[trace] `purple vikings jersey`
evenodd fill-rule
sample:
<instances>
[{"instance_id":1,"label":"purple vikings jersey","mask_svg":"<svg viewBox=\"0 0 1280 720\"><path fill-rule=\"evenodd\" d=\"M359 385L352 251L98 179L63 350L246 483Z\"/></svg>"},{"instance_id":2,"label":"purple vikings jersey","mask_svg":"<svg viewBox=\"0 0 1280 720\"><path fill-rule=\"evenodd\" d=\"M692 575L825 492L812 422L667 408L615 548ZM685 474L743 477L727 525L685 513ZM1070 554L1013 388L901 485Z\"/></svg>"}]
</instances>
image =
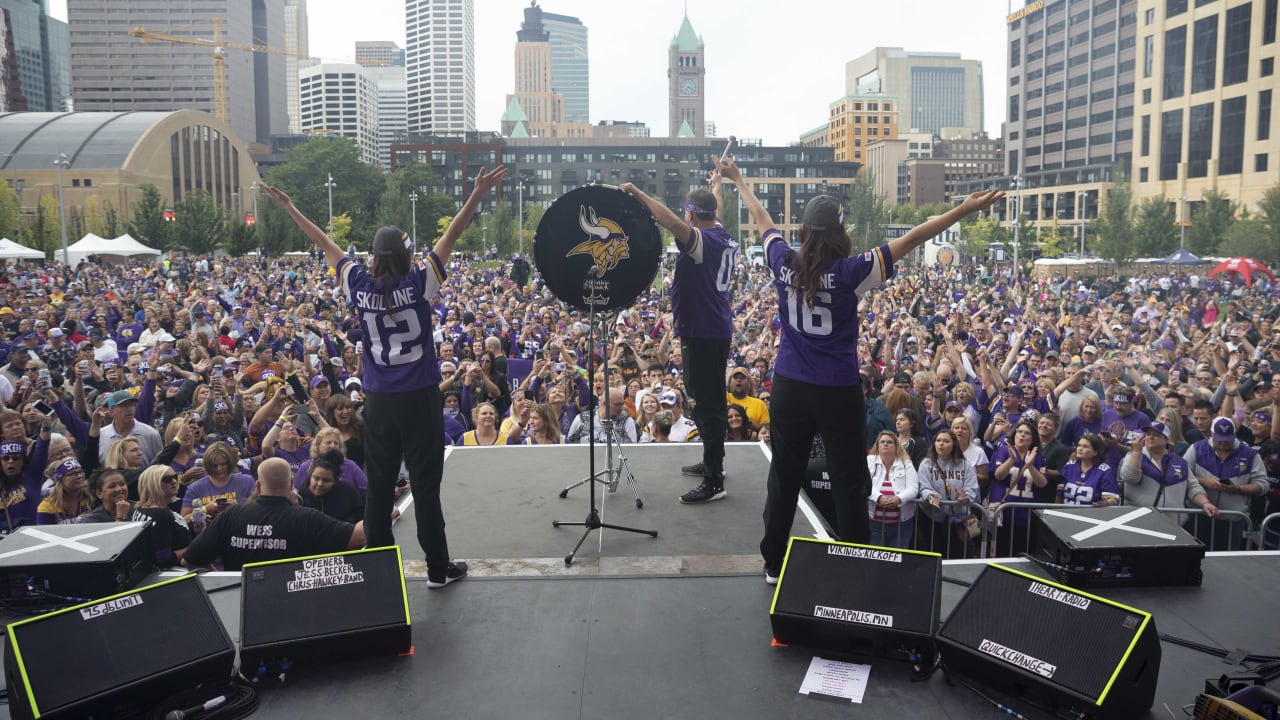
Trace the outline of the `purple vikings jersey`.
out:
<instances>
[{"instance_id":1,"label":"purple vikings jersey","mask_svg":"<svg viewBox=\"0 0 1280 720\"><path fill-rule=\"evenodd\" d=\"M782 319L782 334L774 370L787 378L817 385L834 386L855 386L861 384L857 356L858 324L857 315L858 295L878 286L894 274L892 258L887 244L857 255L834 262L823 277L812 308L805 304L801 293L793 288L794 264L798 257L775 229L764 234L768 266L772 270Z\"/></svg>"},{"instance_id":2,"label":"purple vikings jersey","mask_svg":"<svg viewBox=\"0 0 1280 720\"><path fill-rule=\"evenodd\" d=\"M445 271L437 256L431 251L424 260L417 260L390 293L391 306L387 308L381 280L371 278L363 265L346 258L339 261L337 271L343 293L352 304L363 331L363 386L366 392L397 392L415 390L438 384L441 377L435 354L429 301L438 291L445 277Z\"/></svg>"},{"instance_id":3,"label":"purple vikings jersey","mask_svg":"<svg viewBox=\"0 0 1280 720\"><path fill-rule=\"evenodd\" d=\"M1090 505L1102 501L1105 496L1119 496L1119 490L1114 469L1107 463L1096 464L1086 473L1082 473L1081 467L1077 461L1071 460L1061 470L1063 493L1062 503L1070 505Z\"/></svg>"},{"instance_id":4,"label":"purple vikings jersey","mask_svg":"<svg viewBox=\"0 0 1280 720\"><path fill-rule=\"evenodd\" d=\"M722 340L732 338L732 316L729 299L729 290L735 275L738 256L738 245L718 222L713 228L703 231L691 227L691 235L676 264L671 294L675 333L678 337Z\"/></svg>"}]
</instances>

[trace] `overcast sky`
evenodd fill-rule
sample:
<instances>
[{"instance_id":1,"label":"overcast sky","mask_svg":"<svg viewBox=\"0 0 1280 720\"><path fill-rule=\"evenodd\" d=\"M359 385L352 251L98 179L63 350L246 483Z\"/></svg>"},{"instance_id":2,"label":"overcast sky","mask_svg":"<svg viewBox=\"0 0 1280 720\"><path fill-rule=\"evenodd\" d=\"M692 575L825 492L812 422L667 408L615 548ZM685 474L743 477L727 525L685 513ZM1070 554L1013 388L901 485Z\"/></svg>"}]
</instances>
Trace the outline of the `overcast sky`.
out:
<instances>
[{"instance_id":1,"label":"overcast sky","mask_svg":"<svg viewBox=\"0 0 1280 720\"><path fill-rule=\"evenodd\" d=\"M951 52L982 61L985 97L985 129L999 137L1006 79L1006 17L1010 4L1021 8L1024 0L788 0L688 0L690 23L706 44L707 119L717 123L719 134L762 139L769 145L785 145L826 121L828 104L844 94L844 64L877 46L900 47L910 51ZM539 0L545 11L578 17L588 27L590 50L590 120L645 121L655 136L667 135L667 50L685 12L686 0L645 0L631 3L595 0ZM528 0L476 0L476 111L479 130L497 130L507 94L513 91L514 42ZM353 59L355 40L392 40L404 47L404 0L308 0L311 55L334 60ZM53 0L54 13L65 18L65 0Z\"/></svg>"}]
</instances>

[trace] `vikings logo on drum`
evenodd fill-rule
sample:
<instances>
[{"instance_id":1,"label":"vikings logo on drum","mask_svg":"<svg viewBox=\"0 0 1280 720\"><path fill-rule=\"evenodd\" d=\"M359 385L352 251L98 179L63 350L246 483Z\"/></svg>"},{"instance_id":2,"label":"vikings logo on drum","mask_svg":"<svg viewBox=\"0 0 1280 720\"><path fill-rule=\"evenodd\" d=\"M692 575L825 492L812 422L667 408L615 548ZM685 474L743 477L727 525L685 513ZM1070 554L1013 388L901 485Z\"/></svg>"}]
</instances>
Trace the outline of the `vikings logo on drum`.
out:
<instances>
[{"instance_id":1,"label":"vikings logo on drum","mask_svg":"<svg viewBox=\"0 0 1280 720\"><path fill-rule=\"evenodd\" d=\"M629 258L629 238L617 223L606 218L598 218L595 209L580 205L580 215L579 220L581 229L592 238L575 246L567 253L566 257L581 254L589 254L594 258L593 274L600 277L616 267L621 260Z\"/></svg>"}]
</instances>

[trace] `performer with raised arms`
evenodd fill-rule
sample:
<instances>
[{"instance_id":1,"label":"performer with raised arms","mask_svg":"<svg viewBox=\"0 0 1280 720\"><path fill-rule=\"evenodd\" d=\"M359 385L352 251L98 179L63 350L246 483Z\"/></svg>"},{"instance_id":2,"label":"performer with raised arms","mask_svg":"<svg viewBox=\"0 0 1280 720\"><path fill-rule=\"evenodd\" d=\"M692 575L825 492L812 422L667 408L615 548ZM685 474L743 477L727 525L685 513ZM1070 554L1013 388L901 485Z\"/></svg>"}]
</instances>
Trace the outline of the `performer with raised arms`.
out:
<instances>
[{"instance_id":1,"label":"performer with raised arms","mask_svg":"<svg viewBox=\"0 0 1280 720\"><path fill-rule=\"evenodd\" d=\"M790 248L732 160L718 160L720 175L736 184L753 220L758 224L778 298L783 330L775 364L771 403L772 455L764 517L765 533L761 545L767 583L776 584L781 568L815 432L820 434L827 451L839 535L842 540L866 544L870 538L867 499L871 486L865 458L865 405L857 353L859 297L892 276L896 261L968 214L989 207L1004 194L997 190L975 193L957 207L912 229L900 238L850 258L851 241L846 232L839 202L826 194L814 197L805 208L798 251Z\"/></svg>"},{"instance_id":2,"label":"performer with raised arms","mask_svg":"<svg viewBox=\"0 0 1280 720\"><path fill-rule=\"evenodd\" d=\"M393 225L380 228L375 235L371 250L373 258L368 269L347 256L321 229L305 217L281 190L265 185L266 195L280 205L324 254L361 325L363 336L363 387L365 394L365 441L368 485L364 528L369 548L395 544L390 524L395 485L402 459L409 470L419 542L426 555L429 588L440 588L467 575L466 563L450 561L440 496L444 440L439 384L441 379L432 338L430 299L439 292L450 255L459 236L473 217L482 197L501 182L508 171L501 165L490 172L479 170L472 192L426 259L413 261L413 245L407 233Z\"/></svg>"},{"instance_id":3,"label":"performer with raised arms","mask_svg":"<svg viewBox=\"0 0 1280 720\"><path fill-rule=\"evenodd\" d=\"M703 478L700 484L680 497L680 501L687 504L704 503L725 498L724 443L727 420L725 377L733 331L729 291L735 275L738 258L738 244L719 222L721 179L718 171L712 171L709 178L710 190L698 189L688 193L682 218L632 184L624 183L620 188L636 197L647 207L659 224L672 232L680 251L671 292L674 329L681 342L685 388L693 402L692 413L703 444L703 462L681 468L684 474Z\"/></svg>"}]
</instances>

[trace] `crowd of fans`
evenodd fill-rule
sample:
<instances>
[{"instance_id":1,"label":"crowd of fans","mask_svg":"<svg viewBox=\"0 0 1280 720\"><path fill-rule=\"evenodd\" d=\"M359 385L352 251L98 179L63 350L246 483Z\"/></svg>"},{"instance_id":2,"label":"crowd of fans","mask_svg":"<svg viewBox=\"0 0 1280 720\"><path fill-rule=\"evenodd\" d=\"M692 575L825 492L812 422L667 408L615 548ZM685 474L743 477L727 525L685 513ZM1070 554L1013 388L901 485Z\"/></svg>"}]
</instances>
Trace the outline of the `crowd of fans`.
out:
<instances>
[{"instance_id":1,"label":"crowd of fans","mask_svg":"<svg viewBox=\"0 0 1280 720\"><path fill-rule=\"evenodd\" d=\"M907 268L863 301L859 347L867 405L867 451L874 484L868 507L881 544L935 548L952 556L974 553L983 522L998 515L993 551L1014 554L1026 543L1027 512L999 512L1006 503L1142 504L1203 509L1194 529L1217 547L1240 547L1246 515L1258 520L1280 504L1280 355L1280 308L1272 285L1157 271L1126 278L1011 278L1007 267ZM150 266L85 263L68 276L58 267L14 266L0 275L0 501L3 526L147 519L159 563L176 564L186 546L226 508L251 500L260 463L271 457L288 462L303 504L350 523L363 517L364 475L360 327L321 258L300 255L283 259L181 258ZM608 342L590 345L586 317L548 294L536 273L523 285L511 279L512 263L460 258L452 262L440 296L433 300L447 442L464 445L585 443L590 427L602 441L604 429L582 415L593 406L624 442L699 442L681 377L681 348L672 331L667 283L660 282L608 322ZM724 381L729 404L727 441L768 441L771 367L781 322L767 269L746 261L735 280L735 338ZM812 454L820 478L821 442Z\"/></svg>"}]
</instances>

